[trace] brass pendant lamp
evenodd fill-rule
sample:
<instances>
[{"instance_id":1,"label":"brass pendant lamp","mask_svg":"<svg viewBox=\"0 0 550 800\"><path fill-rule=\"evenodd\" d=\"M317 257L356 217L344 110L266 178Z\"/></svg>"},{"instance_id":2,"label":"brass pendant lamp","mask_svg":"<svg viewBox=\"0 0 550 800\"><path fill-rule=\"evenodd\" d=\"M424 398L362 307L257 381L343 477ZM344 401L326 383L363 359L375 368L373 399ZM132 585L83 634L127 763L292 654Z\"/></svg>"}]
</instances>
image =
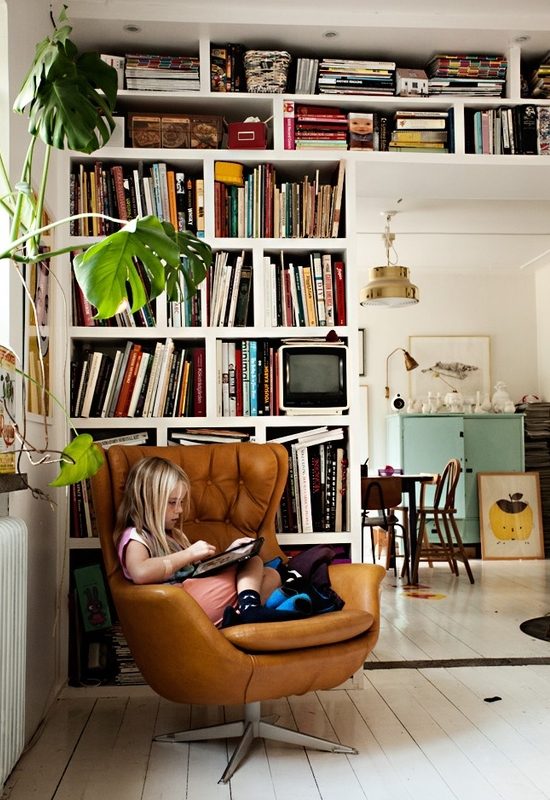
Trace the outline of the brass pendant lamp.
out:
<instances>
[{"instance_id":1,"label":"brass pendant lamp","mask_svg":"<svg viewBox=\"0 0 550 800\"><path fill-rule=\"evenodd\" d=\"M390 262L390 250L394 251L395 260L397 255L393 246L395 235L390 230L390 222L396 211L385 211L386 222L384 232L382 236L385 244L386 254L386 266L379 266L371 268L369 272L369 283L360 291L360 305L376 305L390 307L395 307L414 304L419 301L419 295L418 288L409 281L409 268Z\"/></svg>"}]
</instances>

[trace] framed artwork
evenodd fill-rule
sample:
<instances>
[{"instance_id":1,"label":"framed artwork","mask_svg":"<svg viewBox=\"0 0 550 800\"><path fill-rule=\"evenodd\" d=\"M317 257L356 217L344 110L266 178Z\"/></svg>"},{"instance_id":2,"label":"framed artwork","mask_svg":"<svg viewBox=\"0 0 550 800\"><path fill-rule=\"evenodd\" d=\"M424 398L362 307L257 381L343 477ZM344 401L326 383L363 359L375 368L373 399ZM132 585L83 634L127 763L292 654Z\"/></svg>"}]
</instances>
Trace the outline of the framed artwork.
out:
<instances>
[{"instance_id":1,"label":"framed artwork","mask_svg":"<svg viewBox=\"0 0 550 800\"><path fill-rule=\"evenodd\" d=\"M409 336L409 351L420 366L409 372L409 396L415 400L426 401L429 392L443 395L455 390L460 392L464 398L475 402L478 390L482 400L484 395L491 393L490 354L490 336L437 335L433 336Z\"/></svg>"},{"instance_id":2,"label":"framed artwork","mask_svg":"<svg viewBox=\"0 0 550 800\"><path fill-rule=\"evenodd\" d=\"M544 559L544 549L540 494L539 476L538 472L514 473L477 473L478 487L481 551L483 559Z\"/></svg>"},{"instance_id":3,"label":"framed artwork","mask_svg":"<svg viewBox=\"0 0 550 800\"><path fill-rule=\"evenodd\" d=\"M360 327L359 331L358 342L359 374L360 377L365 377L367 373L366 358L366 329Z\"/></svg>"}]
</instances>

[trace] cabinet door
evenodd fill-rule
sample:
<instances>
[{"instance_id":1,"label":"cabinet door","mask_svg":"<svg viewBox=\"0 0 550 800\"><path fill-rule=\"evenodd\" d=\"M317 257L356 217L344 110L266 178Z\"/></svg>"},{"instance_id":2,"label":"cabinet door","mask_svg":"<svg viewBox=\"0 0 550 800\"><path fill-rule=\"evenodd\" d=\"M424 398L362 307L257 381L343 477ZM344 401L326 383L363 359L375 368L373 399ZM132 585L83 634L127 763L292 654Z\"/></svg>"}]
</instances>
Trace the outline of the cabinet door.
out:
<instances>
[{"instance_id":1,"label":"cabinet door","mask_svg":"<svg viewBox=\"0 0 550 800\"><path fill-rule=\"evenodd\" d=\"M524 472L524 452L523 417L519 415L509 416L490 415L464 418L465 451L464 471L465 477L466 517L478 518L477 472Z\"/></svg>"},{"instance_id":2,"label":"cabinet door","mask_svg":"<svg viewBox=\"0 0 550 800\"><path fill-rule=\"evenodd\" d=\"M464 458L463 417L440 417L432 416L403 417L402 435L403 439L403 466L405 473L419 473L424 472L441 473L449 459L458 458L463 465ZM461 475L456 495L457 517L464 517L464 505L463 476Z\"/></svg>"}]
</instances>

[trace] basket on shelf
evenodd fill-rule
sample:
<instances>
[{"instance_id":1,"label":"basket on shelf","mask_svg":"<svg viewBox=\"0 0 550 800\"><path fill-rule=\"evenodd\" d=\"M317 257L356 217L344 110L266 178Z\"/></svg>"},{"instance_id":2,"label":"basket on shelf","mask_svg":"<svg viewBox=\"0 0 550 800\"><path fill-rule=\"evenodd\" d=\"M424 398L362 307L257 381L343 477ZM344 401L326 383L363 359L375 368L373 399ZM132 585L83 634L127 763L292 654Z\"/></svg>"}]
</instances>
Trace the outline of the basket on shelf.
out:
<instances>
[{"instance_id":1,"label":"basket on shelf","mask_svg":"<svg viewBox=\"0 0 550 800\"><path fill-rule=\"evenodd\" d=\"M283 93L286 88L288 69L291 59L290 53L284 51L262 50L250 50L245 52L244 61L247 91L251 93Z\"/></svg>"}]
</instances>

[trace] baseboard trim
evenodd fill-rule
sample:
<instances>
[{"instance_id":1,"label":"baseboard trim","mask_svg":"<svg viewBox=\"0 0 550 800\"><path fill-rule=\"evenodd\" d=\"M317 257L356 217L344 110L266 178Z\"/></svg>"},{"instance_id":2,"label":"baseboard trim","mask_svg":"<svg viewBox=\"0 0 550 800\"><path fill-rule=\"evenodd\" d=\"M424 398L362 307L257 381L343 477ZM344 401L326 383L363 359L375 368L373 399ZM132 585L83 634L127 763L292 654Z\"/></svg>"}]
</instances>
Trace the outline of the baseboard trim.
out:
<instances>
[{"instance_id":1,"label":"baseboard trim","mask_svg":"<svg viewBox=\"0 0 550 800\"><path fill-rule=\"evenodd\" d=\"M440 668L475 667L516 666L541 665L550 665L550 657L532 657L520 658L508 657L506 658L475 658L453 659L402 661L369 661L364 663L364 670L397 669L417 669Z\"/></svg>"}]
</instances>

